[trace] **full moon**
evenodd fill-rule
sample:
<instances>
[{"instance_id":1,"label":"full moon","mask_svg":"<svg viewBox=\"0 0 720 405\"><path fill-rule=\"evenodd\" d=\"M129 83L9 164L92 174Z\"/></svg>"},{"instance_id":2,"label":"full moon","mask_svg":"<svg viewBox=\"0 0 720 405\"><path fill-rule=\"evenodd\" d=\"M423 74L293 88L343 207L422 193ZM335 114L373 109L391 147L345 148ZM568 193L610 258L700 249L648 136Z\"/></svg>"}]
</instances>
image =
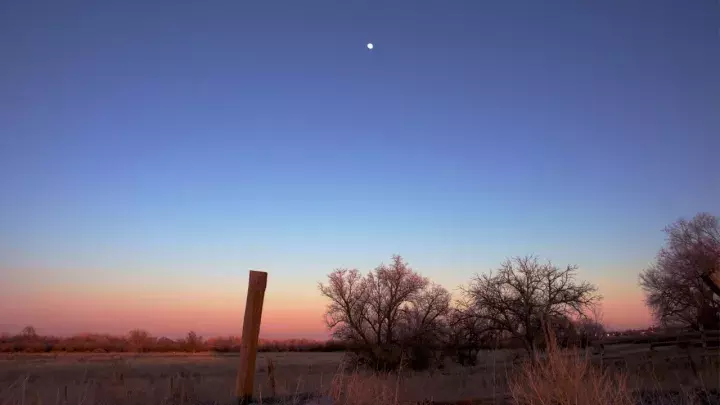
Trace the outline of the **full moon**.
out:
<instances>
[{"instance_id":1,"label":"full moon","mask_svg":"<svg viewBox=\"0 0 720 405\"><path fill-rule=\"evenodd\" d=\"M374 46L372 43L368 43L367 46L368 49L371 50L375 47Z\"/></svg>"}]
</instances>

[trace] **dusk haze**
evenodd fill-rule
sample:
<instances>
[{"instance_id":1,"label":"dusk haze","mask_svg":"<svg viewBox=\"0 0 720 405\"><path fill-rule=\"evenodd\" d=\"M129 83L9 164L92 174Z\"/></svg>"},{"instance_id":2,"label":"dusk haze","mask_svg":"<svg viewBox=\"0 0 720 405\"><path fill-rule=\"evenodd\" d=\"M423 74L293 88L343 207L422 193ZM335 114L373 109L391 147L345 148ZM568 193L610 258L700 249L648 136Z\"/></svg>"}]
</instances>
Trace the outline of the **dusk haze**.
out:
<instances>
[{"instance_id":1,"label":"dusk haze","mask_svg":"<svg viewBox=\"0 0 720 405\"><path fill-rule=\"evenodd\" d=\"M260 338L330 338L324 317L328 301L317 288L335 268L355 268L364 274L400 255L414 271L445 287L456 298L474 275L496 270L509 257L532 255L561 267L578 265L577 278L595 285L602 298L602 321L609 330L647 328L655 323L637 280L666 242L665 226L703 212L720 214L720 4L716 1L335 1L8 1L0 5L0 333L16 334L30 324L42 335L65 336L87 332L123 335L138 327L154 335L180 339L192 330L205 337L241 335L249 269L268 272Z\"/></svg>"}]
</instances>

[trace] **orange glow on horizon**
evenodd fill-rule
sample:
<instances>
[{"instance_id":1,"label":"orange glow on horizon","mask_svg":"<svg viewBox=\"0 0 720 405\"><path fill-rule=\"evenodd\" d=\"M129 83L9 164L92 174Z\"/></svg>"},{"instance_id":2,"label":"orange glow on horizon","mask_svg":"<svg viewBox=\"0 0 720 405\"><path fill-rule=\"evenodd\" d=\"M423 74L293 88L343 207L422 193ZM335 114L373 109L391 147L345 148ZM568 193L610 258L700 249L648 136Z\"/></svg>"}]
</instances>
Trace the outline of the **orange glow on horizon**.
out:
<instances>
[{"instance_id":1,"label":"orange glow on horizon","mask_svg":"<svg viewBox=\"0 0 720 405\"><path fill-rule=\"evenodd\" d=\"M123 286L108 290L104 288L74 288L70 291L47 287L35 287L30 291L20 289L0 297L0 304L4 309L0 323L0 328L8 328L10 324L16 329L29 324L35 326L40 333L66 335L77 333L100 333L123 334L134 328L142 328L157 336L182 336L192 329L205 337L241 334L246 287L233 288L234 284L210 288L194 285L168 285ZM261 333L262 338L301 338L326 339L329 334L323 322L323 312L327 302L313 289L299 291L292 286L275 285L266 292ZM642 292L635 286L623 286L608 280L597 284L603 294L603 322L611 329L644 328L653 322L643 300ZM17 333L15 329L0 329L1 332Z\"/></svg>"}]
</instances>

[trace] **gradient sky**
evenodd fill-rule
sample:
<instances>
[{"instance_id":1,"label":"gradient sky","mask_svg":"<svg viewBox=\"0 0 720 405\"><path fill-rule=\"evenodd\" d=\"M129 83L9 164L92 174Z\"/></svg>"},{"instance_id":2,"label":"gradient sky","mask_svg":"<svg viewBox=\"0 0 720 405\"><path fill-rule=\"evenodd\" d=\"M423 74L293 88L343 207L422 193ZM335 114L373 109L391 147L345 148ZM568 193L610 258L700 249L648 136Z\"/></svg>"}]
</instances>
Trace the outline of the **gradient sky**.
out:
<instances>
[{"instance_id":1,"label":"gradient sky","mask_svg":"<svg viewBox=\"0 0 720 405\"><path fill-rule=\"evenodd\" d=\"M651 261L664 240L663 227L678 218L720 209L720 6L717 1L614 0L597 2L561 1L18 1L0 4L0 331L15 332L30 322L42 333L123 332L138 326L158 335L178 336L193 328L206 335L240 333L248 268L269 271L262 335L269 337L323 337L323 302L315 286L335 267L356 267L366 272L395 253L403 255L417 271L452 289L514 255L535 254L561 265L578 263L581 278L597 283L605 299L605 321L612 327L645 326L650 320L637 285L637 273Z\"/></svg>"}]
</instances>

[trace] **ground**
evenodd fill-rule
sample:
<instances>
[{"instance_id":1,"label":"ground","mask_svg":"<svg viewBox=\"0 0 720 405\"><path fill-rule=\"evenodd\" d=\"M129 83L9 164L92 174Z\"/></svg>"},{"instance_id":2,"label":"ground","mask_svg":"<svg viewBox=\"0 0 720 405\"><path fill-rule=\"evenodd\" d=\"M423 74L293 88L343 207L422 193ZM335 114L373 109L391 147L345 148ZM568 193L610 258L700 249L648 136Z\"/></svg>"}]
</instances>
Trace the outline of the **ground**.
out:
<instances>
[{"instance_id":1,"label":"ground","mask_svg":"<svg viewBox=\"0 0 720 405\"><path fill-rule=\"evenodd\" d=\"M126 354L53 353L47 354L7 354L0 356L0 404L85 404L212 403L227 404L232 403L239 357L235 355L205 353L191 354ZM449 364L445 369L432 372L404 372L398 382L396 376L370 376L366 374L340 371L343 353L259 353L256 370L256 396L263 397L273 396L271 378L268 373L268 360L274 363L275 396L290 396L341 389L354 398L367 397L367 404L385 399L389 402L450 401L481 399L499 403L507 397L507 379L516 373L519 352L500 350L481 353L477 367L465 368ZM603 360L603 365L626 373L629 385L636 389L675 389L699 386L716 390L720 384L718 373L720 366L718 352L702 357L699 352L691 353L698 375L694 373L686 352L675 348L669 348L653 353L638 345L619 345L608 349ZM599 364L600 359L596 356L592 359Z\"/></svg>"}]
</instances>

